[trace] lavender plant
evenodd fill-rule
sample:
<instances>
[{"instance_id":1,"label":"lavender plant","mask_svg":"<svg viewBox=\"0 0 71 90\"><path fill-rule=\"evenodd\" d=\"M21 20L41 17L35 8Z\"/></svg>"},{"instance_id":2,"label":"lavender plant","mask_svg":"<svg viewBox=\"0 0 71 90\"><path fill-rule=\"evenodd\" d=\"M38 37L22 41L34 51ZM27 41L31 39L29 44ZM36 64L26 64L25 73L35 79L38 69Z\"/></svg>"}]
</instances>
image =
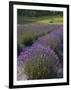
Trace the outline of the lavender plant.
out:
<instances>
[{"instance_id":1,"label":"lavender plant","mask_svg":"<svg viewBox=\"0 0 71 90\"><path fill-rule=\"evenodd\" d=\"M37 43L35 43L30 47L28 47L22 50L22 51L18 58L18 66L17 64L18 68L18 74L21 72L25 73L27 77L26 79L48 79L60 77L58 76L58 72L59 68L58 67L60 63L59 62L59 58L55 52L53 50L46 46L44 46L36 42ZM60 75L61 78L62 76L62 71Z\"/></svg>"},{"instance_id":2,"label":"lavender plant","mask_svg":"<svg viewBox=\"0 0 71 90\"><path fill-rule=\"evenodd\" d=\"M55 28L57 29L52 32L44 36L40 37L39 38L37 41L38 42L43 45L44 45L48 46L56 52L59 56L62 62L63 58L62 60L63 56L63 28Z\"/></svg>"}]
</instances>

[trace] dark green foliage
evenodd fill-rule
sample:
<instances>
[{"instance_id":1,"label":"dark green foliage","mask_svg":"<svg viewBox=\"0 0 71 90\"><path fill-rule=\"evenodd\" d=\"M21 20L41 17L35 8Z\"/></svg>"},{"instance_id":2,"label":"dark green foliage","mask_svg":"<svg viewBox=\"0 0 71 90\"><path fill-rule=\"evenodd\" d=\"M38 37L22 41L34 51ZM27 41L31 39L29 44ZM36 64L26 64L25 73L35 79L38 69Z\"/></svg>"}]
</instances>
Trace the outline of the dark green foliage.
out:
<instances>
[{"instance_id":1,"label":"dark green foliage","mask_svg":"<svg viewBox=\"0 0 71 90\"><path fill-rule=\"evenodd\" d=\"M49 23L53 23L52 19Z\"/></svg>"},{"instance_id":2,"label":"dark green foliage","mask_svg":"<svg viewBox=\"0 0 71 90\"><path fill-rule=\"evenodd\" d=\"M44 10L45 11L41 10L30 10L26 9L28 10L22 9L18 9L17 12L18 16L29 17L34 17L47 16L55 16L53 15L59 16L63 16L63 12L59 11L52 11L46 10L48 11Z\"/></svg>"}]
</instances>

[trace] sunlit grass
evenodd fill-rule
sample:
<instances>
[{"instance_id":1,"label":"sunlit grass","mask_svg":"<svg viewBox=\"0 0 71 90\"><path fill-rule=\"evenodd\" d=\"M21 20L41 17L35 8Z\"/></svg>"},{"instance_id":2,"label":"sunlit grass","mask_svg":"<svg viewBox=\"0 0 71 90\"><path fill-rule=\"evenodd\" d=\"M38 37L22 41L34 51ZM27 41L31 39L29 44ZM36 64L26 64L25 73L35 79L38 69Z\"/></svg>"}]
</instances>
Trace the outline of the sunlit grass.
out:
<instances>
[{"instance_id":1,"label":"sunlit grass","mask_svg":"<svg viewBox=\"0 0 71 90\"><path fill-rule=\"evenodd\" d=\"M59 16L58 17L56 16L51 16L47 18L42 18L42 19L37 21L37 23L50 24L63 24L63 17Z\"/></svg>"},{"instance_id":2,"label":"sunlit grass","mask_svg":"<svg viewBox=\"0 0 71 90\"><path fill-rule=\"evenodd\" d=\"M18 17L18 19L17 23L20 24L24 24L33 23L37 23L50 24L62 24L63 22L63 17L61 16L44 16L42 17L34 17L30 18Z\"/></svg>"}]
</instances>

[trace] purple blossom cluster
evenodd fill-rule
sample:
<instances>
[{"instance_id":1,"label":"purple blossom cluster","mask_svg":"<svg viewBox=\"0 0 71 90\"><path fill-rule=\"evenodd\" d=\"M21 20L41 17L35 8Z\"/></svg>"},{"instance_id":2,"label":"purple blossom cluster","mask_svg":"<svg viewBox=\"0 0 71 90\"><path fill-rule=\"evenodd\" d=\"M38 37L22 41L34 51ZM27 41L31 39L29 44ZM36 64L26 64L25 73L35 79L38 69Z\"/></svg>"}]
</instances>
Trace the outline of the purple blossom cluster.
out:
<instances>
[{"instance_id":1,"label":"purple blossom cluster","mask_svg":"<svg viewBox=\"0 0 71 90\"><path fill-rule=\"evenodd\" d=\"M18 57L18 73L23 71L24 67L25 67L26 63L32 60L32 65L34 66L35 64L35 66L39 63L37 62L41 62L42 61L45 68L50 71L50 67L51 67L53 68L53 72L57 74L58 67L60 63L59 62L59 57L57 55L50 47L44 46L36 42L37 43L35 43L30 47L28 47L22 50L22 51ZM58 76L54 77L57 78L57 77Z\"/></svg>"},{"instance_id":2,"label":"purple blossom cluster","mask_svg":"<svg viewBox=\"0 0 71 90\"><path fill-rule=\"evenodd\" d=\"M37 57L39 53L41 57L41 55L49 56L50 55L55 58L55 60L59 61L59 59L56 54L53 50L46 46L44 46L36 42L37 43L34 43L31 47L23 48L22 51L18 57L18 61L21 62L19 61L26 62L26 60L27 60L35 55L37 55Z\"/></svg>"}]
</instances>

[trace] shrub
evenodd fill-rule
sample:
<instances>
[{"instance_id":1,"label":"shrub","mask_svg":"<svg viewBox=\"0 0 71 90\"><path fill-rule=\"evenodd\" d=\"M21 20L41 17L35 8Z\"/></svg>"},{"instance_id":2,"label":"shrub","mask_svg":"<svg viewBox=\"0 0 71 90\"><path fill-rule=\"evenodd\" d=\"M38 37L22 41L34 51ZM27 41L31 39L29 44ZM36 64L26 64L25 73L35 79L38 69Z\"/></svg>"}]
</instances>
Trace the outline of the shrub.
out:
<instances>
[{"instance_id":1,"label":"shrub","mask_svg":"<svg viewBox=\"0 0 71 90\"><path fill-rule=\"evenodd\" d=\"M48 47L46 47L38 43L33 44L30 48L29 46L24 52L23 50L18 58L18 61L24 70L24 73L29 77L26 79L44 79L57 78L57 72L59 69L58 68L59 62L59 58L55 52L51 49ZM22 60L22 64L21 62ZM19 66L18 67L19 69Z\"/></svg>"},{"instance_id":2,"label":"shrub","mask_svg":"<svg viewBox=\"0 0 71 90\"><path fill-rule=\"evenodd\" d=\"M51 21L50 19L49 23L53 23L52 19Z\"/></svg>"}]
</instances>

